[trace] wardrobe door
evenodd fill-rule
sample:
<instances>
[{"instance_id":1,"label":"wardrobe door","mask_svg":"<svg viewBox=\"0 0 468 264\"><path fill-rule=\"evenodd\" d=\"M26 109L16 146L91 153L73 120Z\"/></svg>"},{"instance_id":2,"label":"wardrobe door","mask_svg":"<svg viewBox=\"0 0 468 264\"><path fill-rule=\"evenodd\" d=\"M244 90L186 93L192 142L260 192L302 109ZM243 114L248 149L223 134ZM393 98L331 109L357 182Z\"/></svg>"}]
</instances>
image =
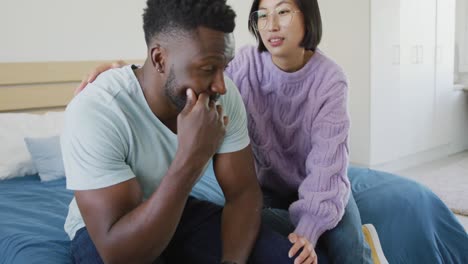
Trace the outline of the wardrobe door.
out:
<instances>
[{"instance_id":1,"label":"wardrobe door","mask_svg":"<svg viewBox=\"0 0 468 264\"><path fill-rule=\"evenodd\" d=\"M435 78L436 96L435 105L436 113L435 141L438 145L442 145L450 143L452 127L453 105L455 104L453 96L454 71L455 21L456 14L455 5L455 0L437 0L436 48L435 61Z\"/></svg>"},{"instance_id":2,"label":"wardrobe door","mask_svg":"<svg viewBox=\"0 0 468 264\"><path fill-rule=\"evenodd\" d=\"M435 84L435 55L436 33L436 8L437 4L436 0L403 0L400 6L400 28L401 56L400 79L401 83L400 90L400 114L402 137L402 150L401 155L406 156L430 149L436 145L433 141L436 116L435 111L435 97L436 93Z\"/></svg>"},{"instance_id":3,"label":"wardrobe door","mask_svg":"<svg viewBox=\"0 0 468 264\"><path fill-rule=\"evenodd\" d=\"M457 52L458 58L456 59L457 63L457 71L463 73L468 73L468 0L456 0L457 33L458 37L457 43L458 41L458 48Z\"/></svg>"}]
</instances>

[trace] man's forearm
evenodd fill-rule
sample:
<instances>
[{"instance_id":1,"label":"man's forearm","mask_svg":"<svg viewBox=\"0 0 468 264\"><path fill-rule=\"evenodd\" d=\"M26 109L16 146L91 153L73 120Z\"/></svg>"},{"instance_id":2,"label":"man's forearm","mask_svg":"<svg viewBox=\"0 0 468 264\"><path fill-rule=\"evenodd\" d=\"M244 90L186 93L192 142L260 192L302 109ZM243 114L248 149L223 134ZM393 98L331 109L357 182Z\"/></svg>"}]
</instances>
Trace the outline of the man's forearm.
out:
<instances>
[{"instance_id":1,"label":"man's forearm","mask_svg":"<svg viewBox=\"0 0 468 264\"><path fill-rule=\"evenodd\" d=\"M233 199L226 198L226 203L223 211L222 220L223 261L232 261L238 264L246 263L256 240L260 228L262 203L262 196L259 188L250 188L253 190L247 190Z\"/></svg>"},{"instance_id":2,"label":"man's forearm","mask_svg":"<svg viewBox=\"0 0 468 264\"><path fill-rule=\"evenodd\" d=\"M109 253L102 256L110 262L117 262L128 263L129 259L140 263L151 262L164 250L172 237L176 229L184 208L187 198L195 180L201 171L188 168L190 166L179 166L176 161L169 169L156 192L147 200L121 218L111 227L106 236L106 250L99 253ZM184 174L193 174L193 182L187 178Z\"/></svg>"}]
</instances>

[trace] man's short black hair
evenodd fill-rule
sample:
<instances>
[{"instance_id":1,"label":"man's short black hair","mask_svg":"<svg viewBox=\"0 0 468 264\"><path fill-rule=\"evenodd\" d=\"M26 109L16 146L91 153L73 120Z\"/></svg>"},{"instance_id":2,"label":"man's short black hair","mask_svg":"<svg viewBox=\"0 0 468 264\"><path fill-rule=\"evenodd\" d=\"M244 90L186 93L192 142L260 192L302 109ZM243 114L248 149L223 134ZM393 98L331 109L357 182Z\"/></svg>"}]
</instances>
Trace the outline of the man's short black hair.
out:
<instances>
[{"instance_id":1,"label":"man's short black hair","mask_svg":"<svg viewBox=\"0 0 468 264\"><path fill-rule=\"evenodd\" d=\"M321 16L317 0L294 0L296 4L301 12L304 18L305 34L303 39L300 45L307 50L315 51L321 40L322 36L322 23ZM258 42L258 50L262 52L267 50L260 37L259 33L256 28L256 21L249 20L248 27L250 32L254 35ZM250 14L251 14L259 9L260 0L254 0L250 10Z\"/></svg>"},{"instance_id":2,"label":"man's short black hair","mask_svg":"<svg viewBox=\"0 0 468 264\"><path fill-rule=\"evenodd\" d=\"M227 33L233 32L235 25L235 13L230 6L226 4L226 0L147 0L147 6L144 10L143 19L143 28L147 45L149 45L154 37L160 34L172 34L184 31L188 32L194 30L198 27L201 26Z\"/></svg>"}]
</instances>

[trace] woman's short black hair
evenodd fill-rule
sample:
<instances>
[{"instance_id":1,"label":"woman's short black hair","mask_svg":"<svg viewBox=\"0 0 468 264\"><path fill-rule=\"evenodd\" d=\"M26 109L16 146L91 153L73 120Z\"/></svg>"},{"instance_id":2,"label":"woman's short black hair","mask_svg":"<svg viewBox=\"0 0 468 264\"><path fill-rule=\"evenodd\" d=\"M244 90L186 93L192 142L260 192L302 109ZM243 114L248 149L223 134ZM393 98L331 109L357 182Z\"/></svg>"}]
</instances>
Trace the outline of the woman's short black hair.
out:
<instances>
[{"instance_id":1,"label":"woman's short black hair","mask_svg":"<svg viewBox=\"0 0 468 264\"><path fill-rule=\"evenodd\" d=\"M235 13L229 5L227 5L226 0L147 0L147 5L144 10L143 19L143 28L147 45L149 45L153 37L163 33L176 33L182 31L190 31L202 26L227 33L233 32L235 25Z\"/></svg>"},{"instance_id":2,"label":"woman's short black hair","mask_svg":"<svg viewBox=\"0 0 468 264\"><path fill-rule=\"evenodd\" d=\"M302 14L304 19L305 32L304 37L300 45L307 50L315 51L321 40L322 34L322 24L320 12L317 0L294 0ZM260 52L267 51L267 50L260 37L258 30L256 29L256 25L257 21L250 19L252 13L258 10L259 6L261 0L254 0L251 7L249 18L248 27L250 32L254 35L258 42L258 49Z\"/></svg>"}]
</instances>

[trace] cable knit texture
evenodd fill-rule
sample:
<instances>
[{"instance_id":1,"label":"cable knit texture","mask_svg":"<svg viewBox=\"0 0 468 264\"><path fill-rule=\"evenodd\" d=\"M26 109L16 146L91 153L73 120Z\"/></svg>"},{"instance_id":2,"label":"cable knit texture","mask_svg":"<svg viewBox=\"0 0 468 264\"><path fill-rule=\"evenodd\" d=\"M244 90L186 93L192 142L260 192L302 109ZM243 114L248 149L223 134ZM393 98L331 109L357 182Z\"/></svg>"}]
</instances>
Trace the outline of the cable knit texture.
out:
<instances>
[{"instance_id":1,"label":"cable knit texture","mask_svg":"<svg viewBox=\"0 0 468 264\"><path fill-rule=\"evenodd\" d=\"M257 176L263 188L269 189L284 197L298 194L299 199L291 204L289 208L291 221L296 227L295 233L306 237L314 246L321 234L327 230L334 228L341 219L349 197L350 187L347 175L348 153L349 116L347 110L347 80L341 68L318 50L303 68L293 73L284 72L275 66L268 52L259 53L255 47L248 46L242 48L226 70L227 75L233 79L240 91L248 113L248 126L255 158Z\"/></svg>"}]
</instances>

